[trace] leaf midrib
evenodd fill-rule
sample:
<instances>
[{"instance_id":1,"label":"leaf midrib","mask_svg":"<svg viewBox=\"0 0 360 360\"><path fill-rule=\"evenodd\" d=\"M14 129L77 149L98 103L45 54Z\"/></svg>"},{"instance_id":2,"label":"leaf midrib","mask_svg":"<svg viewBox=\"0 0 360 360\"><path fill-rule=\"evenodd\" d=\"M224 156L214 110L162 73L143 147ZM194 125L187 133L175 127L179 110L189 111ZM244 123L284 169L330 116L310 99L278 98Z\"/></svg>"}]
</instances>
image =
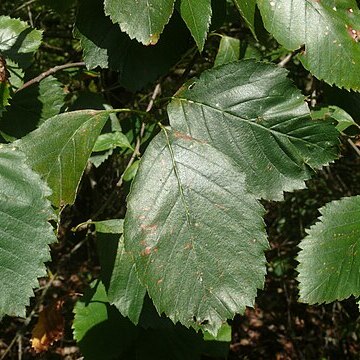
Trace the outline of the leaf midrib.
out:
<instances>
[{"instance_id":1,"label":"leaf midrib","mask_svg":"<svg viewBox=\"0 0 360 360\"><path fill-rule=\"evenodd\" d=\"M198 106L203 107L207 107L224 115L225 114L231 117L233 117L245 122L252 126L258 127L266 131L267 131L271 132L274 136L278 135L279 136L285 137L289 139L293 139L295 141L299 141L321 149L321 150L325 150L322 147L315 143L313 143L303 139L274 130L271 128L266 127L255 121L251 121L255 119L247 119L226 111L225 110L214 107L208 104L197 102L199 101L190 100L192 105L193 104L198 105ZM172 99L174 100L178 100L183 101L189 104L189 99L177 97L173 97Z\"/></svg>"}]
</instances>

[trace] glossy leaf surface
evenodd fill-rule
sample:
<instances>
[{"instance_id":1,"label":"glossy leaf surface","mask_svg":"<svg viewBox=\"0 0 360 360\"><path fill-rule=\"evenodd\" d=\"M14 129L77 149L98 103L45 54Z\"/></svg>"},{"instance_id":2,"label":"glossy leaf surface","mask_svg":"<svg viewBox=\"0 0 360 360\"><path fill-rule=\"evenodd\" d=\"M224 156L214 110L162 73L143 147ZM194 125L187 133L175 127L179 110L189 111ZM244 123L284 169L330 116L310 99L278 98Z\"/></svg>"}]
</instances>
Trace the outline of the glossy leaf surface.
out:
<instances>
[{"instance_id":1,"label":"glossy leaf surface","mask_svg":"<svg viewBox=\"0 0 360 360\"><path fill-rule=\"evenodd\" d=\"M165 26L168 22L172 14L174 7L174 0L124 0L120 1L114 0L105 0L105 13L111 18L114 23L118 23L123 31L127 33L131 39L135 39L145 45L156 45Z\"/></svg>"},{"instance_id":2,"label":"glossy leaf surface","mask_svg":"<svg viewBox=\"0 0 360 360\"><path fill-rule=\"evenodd\" d=\"M276 39L282 45L290 50L300 49L304 44L305 48L301 53L300 60L307 69L318 78L332 84L349 89L360 90L360 78L352 75L360 72L360 48L359 44L360 24L360 12L355 0L324 0L320 1L304 0L258 0L258 5L266 28Z\"/></svg>"},{"instance_id":3,"label":"glossy leaf surface","mask_svg":"<svg viewBox=\"0 0 360 360\"><path fill-rule=\"evenodd\" d=\"M175 323L179 321L186 326L202 326L215 335L225 320L244 310L246 306L252 306L258 288L262 288L265 271L265 263L264 250L268 247L262 219L264 209L245 188L244 177L228 157L202 141L198 141L183 133L164 129L150 144L142 160L128 200L128 210L125 221L125 239L126 249L134 258L140 280L146 287L159 313L165 312Z\"/></svg>"},{"instance_id":4,"label":"glossy leaf surface","mask_svg":"<svg viewBox=\"0 0 360 360\"><path fill-rule=\"evenodd\" d=\"M338 133L331 121L315 121L311 119L310 113L302 95L286 77L287 73L284 69L268 64L247 60L227 64L202 73L199 79L191 80L176 93L168 108L171 126L197 139L205 141L234 160L246 177L248 189L259 197L275 200L280 200L284 191L291 191L304 187L304 181L313 174L313 170L335 159L337 155Z\"/></svg>"}]
</instances>

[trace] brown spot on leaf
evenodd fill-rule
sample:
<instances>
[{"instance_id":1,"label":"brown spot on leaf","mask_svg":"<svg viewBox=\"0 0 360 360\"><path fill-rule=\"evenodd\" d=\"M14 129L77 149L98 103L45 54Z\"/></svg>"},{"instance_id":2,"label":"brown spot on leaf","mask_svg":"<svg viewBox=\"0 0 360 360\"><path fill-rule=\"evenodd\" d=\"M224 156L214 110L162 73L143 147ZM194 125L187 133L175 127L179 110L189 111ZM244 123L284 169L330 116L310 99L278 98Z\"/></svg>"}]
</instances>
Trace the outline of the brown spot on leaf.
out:
<instances>
[{"instance_id":1,"label":"brown spot on leaf","mask_svg":"<svg viewBox=\"0 0 360 360\"><path fill-rule=\"evenodd\" d=\"M61 312L64 301L62 300L56 300L46 307L40 312L38 320L35 326L32 331L32 339L31 337L32 348L38 353L45 351L52 345L54 341L57 341L61 339L63 335L65 322L63 316Z\"/></svg>"},{"instance_id":2,"label":"brown spot on leaf","mask_svg":"<svg viewBox=\"0 0 360 360\"><path fill-rule=\"evenodd\" d=\"M185 243L184 249L187 250L191 250L193 247L192 243L187 243L186 245Z\"/></svg>"},{"instance_id":3,"label":"brown spot on leaf","mask_svg":"<svg viewBox=\"0 0 360 360\"><path fill-rule=\"evenodd\" d=\"M162 278L158 280L157 283L159 285L163 282L163 278Z\"/></svg>"},{"instance_id":4,"label":"brown spot on leaf","mask_svg":"<svg viewBox=\"0 0 360 360\"><path fill-rule=\"evenodd\" d=\"M360 38L360 30L356 30L351 27L350 25L346 25L347 31L347 32L352 39L356 42L359 42Z\"/></svg>"},{"instance_id":5,"label":"brown spot on leaf","mask_svg":"<svg viewBox=\"0 0 360 360\"><path fill-rule=\"evenodd\" d=\"M146 247L141 253L142 256L146 256L150 255L152 251L152 247L150 246L146 246Z\"/></svg>"},{"instance_id":6,"label":"brown spot on leaf","mask_svg":"<svg viewBox=\"0 0 360 360\"><path fill-rule=\"evenodd\" d=\"M140 228L144 231L148 232L148 233L152 234L156 232L158 226L154 224L155 225L147 225L144 224L140 225Z\"/></svg>"},{"instance_id":7,"label":"brown spot on leaf","mask_svg":"<svg viewBox=\"0 0 360 360\"><path fill-rule=\"evenodd\" d=\"M191 136L178 131L175 131L174 134L175 137L181 139L191 141L195 139Z\"/></svg>"}]
</instances>

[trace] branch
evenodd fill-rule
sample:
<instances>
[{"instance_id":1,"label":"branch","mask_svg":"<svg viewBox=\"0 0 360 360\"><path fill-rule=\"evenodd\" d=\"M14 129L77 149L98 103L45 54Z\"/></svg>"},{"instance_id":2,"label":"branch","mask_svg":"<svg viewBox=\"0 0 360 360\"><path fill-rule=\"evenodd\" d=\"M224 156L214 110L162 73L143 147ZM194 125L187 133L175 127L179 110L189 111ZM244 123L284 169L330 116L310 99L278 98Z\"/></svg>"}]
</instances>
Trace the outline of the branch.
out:
<instances>
[{"instance_id":1,"label":"branch","mask_svg":"<svg viewBox=\"0 0 360 360\"><path fill-rule=\"evenodd\" d=\"M85 66L85 62L76 62L74 63L70 63L53 67L34 78L23 84L16 92L18 92L34 84L38 83L44 79L45 78L57 72L68 68L77 67L81 67Z\"/></svg>"}]
</instances>

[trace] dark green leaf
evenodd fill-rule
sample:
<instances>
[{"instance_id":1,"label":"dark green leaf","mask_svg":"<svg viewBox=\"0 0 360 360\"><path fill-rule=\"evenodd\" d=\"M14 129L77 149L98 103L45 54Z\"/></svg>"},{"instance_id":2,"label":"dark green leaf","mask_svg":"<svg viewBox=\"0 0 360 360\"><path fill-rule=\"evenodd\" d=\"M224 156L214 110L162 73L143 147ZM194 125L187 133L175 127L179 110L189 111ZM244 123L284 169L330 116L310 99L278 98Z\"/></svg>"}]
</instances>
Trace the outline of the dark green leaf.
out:
<instances>
[{"instance_id":1,"label":"dark green leaf","mask_svg":"<svg viewBox=\"0 0 360 360\"><path fill-rule=\"evenodd\" d=\"M6 60L7 65L7 69L9 72L10 78L9 76L9 81L14 91L18 90L23 84L24 80L24 72L17 63L13 62L10 58Z\"/></svg>"},{"instance_id":2,"label":"dark green leaf","mask_svg":"<svg viewBox=\"0 0 360 360\"><path fill-rule=\"evenodd\" d=\"M123 0L119 1L115 0L104 0L105 12L111 19L115 23L119 23L122 30L128 34L131 39L135 39L145 45L154 45L158 42L160 35L163 31L165 26L168 22L173 12L175 0Z\"/></svg>"},{"instance_id":3,"label":"dark green leaf","mask_svg":"<svg viewBox=\"0 0 360 360\"><path fill-rule=\"evenodd\" d=\"M134 342L137 336L137 329L129 320L121 316L114 306L110 306L106 295L105 288L101 283L96 283L76 305L74 310L75 316L73 326L74 332L74 336L83 354L87 360L110 360L125 354L127 347L135 346Z\"/></svg>"},{"instance_id":4,"label":"dark green leaf","mask_svg":"<svg viewBox=\"0 0 360 360\"><path fill-rule=\"evenodd\" d=\"M306 238L301 241L300 246L301 250L297 259L299 263L297 270L299 273L298 279L300 283L300 299L310 304L328 302L345 299L351 295L360 296L360 271L360 196L356 196L332 202L320 209L321 216L320 221L311 227Z\"/></svg>"},{"instance_id":5,"label":"dark green leaf","mask_svg":"<svg viewBox=\"0 0 360 360\"><path fill-rule=\"evenodd\" d=\"M0 121L0 129L12 137L19 138L24 136L50 118L58 114L64 104L65 93L60 82L58 82L56 78L49 76L39 83L18 92L13 96L10 102L11 105L5 113Z\"/></svg>"},{"instance_id":6,"label":"dark green leaf","mask_svg":"<svg viewBox=\"0 0 360 360\"><path fill-rule=\"evenodd\" d=\"M0 82L0 115L7 105L9 105L10 93L10 86L8 82L6 81L2 82Z\"/></svg>"},{"instance_id":7,"label":"dark green leaf","mask_svg":"<svg viewBox=\"0 0 360 360\"><path fill-rule=\"evenodd\" d=\"M360 72L360 48L359 44L360 24L360 12L355 0L324 0L320 1L298 0L258 0L258 5L266 28L276 39L282 45L291 50L296 50L305 44L305 49L300 56L300 60L307 69L318 78L347 89L353 89L360 90L360 81L359 77L352 75ZM336 65L336 71L333 70Z\"/></svg>"},{"instance_id":8,"label":"dark green leaf","mask_svg":"<svg viewBox=\"0 0 360 360\"><path fill-rule=\"evenodd\" d=\"M183 133L165 130L150 143L143 157L128 200L128 209L125 221L125 238L126 250L133 255L140 280L146 287L159 313L163 312L175 322L179 321L186 326L202 326L214 335L226 319L244 311L245 307L253 304L257 289L262 287L265 273L265 263L264 250L268 247L262 219L263 207L246 190L243 176L235 165L228 157L202 141L198 141Z\"/></svg>"},{"instance_id":9,"label":"dark green leaf","mask_svg":"<svg viewBox=\"0 0 360 360\"><path fill-rule=\"evenodd\" d=\"M91 291L86 293L83 299L75 305L75 317L73 325L75 339L79 342L80 349L87 360L119 359L134 360L201 360L201 351L205 351L208 356L224 354L223 343L214 343L220 345L220 353L218 348L209 348L209 341L203 341L201 335L180 325L174 325L167 319L155 315L150 315L151 319L150 327L137 327L121 315L114 307L109 305L104 286L100 283L92 287ZM148 316L150 312L154 313L151 304L144 309L143 315Z\"/></svg>"},{"instance_id":10,"label":"dark green leaf","mask_svg":"<svg viewBox=\"0 0 360 360\"><path fill-rule=\"evenodd\" d=\"M96 231L101 233L118 234L120 234L119 235L123 233L123 224L124 220L122 219L109 219L111 220L106 220L94 222L92 222L96 227Z\"/></svg>"},{"instance_id":11,"label":"dark green leaf","mask_svg":"<svg viewBox=\"0 0 360 360\"><path fill-rule=\"evenodd\" d=\"M89 159L89 160L96 168L98 167L106 161L113 153L113 149L112 149L100 154L93 154Z\"/></svg>"},{"instance_id":12,"label":"dark green leaf","mask_svg":"<svg viewBox=\"0 0 360 360\"><path fill-rule=\"evenodd\" d=\"M140 161L136 160L124 173L123 180L126 181L131 181L135 176L137 172L139 165Z\"/></svg>"},{"instance_id":13,"label":"dark green leaf","mask_svg":"<svg viewBox=\"0 0 360 360\"><path fill-rule=\"evenodd\" d=\"M304 181L313 174L313 170L335 159L337 155L338 133L334 125L329 121L313 121L303 96L286 77L287 73L284 69L268 64L248 60L230 63L204 72L199 79L192 80L179 90L168 107L171 126L175 129L207 142L234 160L246 177L248 189L259 197L276 200L282 199L283 191L290 191L304 187Z\"/></svg>"},{"instance_id":14,"label":"dark green leaf","mask_svg":"<svg viewBox=\"0 0 360 360\"><path fill-rule=\"evenodd\" d=\"M140 284L136 274L134 262L131 256L125 252L123 237L119 235L123 232L123 219L114 219L100 222L95 222L97 234L97 245L99 252L101 267L101 275L107 290L109 302L117 308L123 316L127 317L137 325L142 308L144 298L146 291L144 287Z\"/></svg>"},{"instance_id":15,"label":"dark green leaf","mask_svg":"<svg viewBox=\"0 0 360 360\"><path fill-rule=\"evenodd\" d=\"M233 0L240 13L247 24L254 35L255 37L255 16L256 4L256 0Z\"/></svg>"},{"instance_id":16,"label":"dark green leaf","mask_svg":"<svg viewBox=\"0 0 360 360\"><path fill-rule=\"evenodd\" d=\"M7 16L0 16L0 53L21 65L23 68L29 66L32 55L40 46L42 37L42 31L33 29L24 22L18 19L13 19Z\"/></svg>"},{"instance_id":17,"label":"dark green leaf","mask_svg":"<svg viewBox=\"0 0 360 360\"><path fill-rule=\"evenodd\" d=\"M222 36L221 39L217 55L216 57L214 66L219 66L234 61L239 60L240 52L240 40L237 39L232 37L226 36Z\"/></svg>"},{"instance_id":18,"label":"dark green leaf","mask_svg":"<svg viewBox=\"0 0 360 360\"><path fill-rule=\"evenodd\" d=\"M351 126L354 126L358 128L360 127L347 112L340 108L336 106L328 106L312 112L311 115L313 119L326 119L331 118L337 121L337 125L336 127L338 131L342 132L344 131Z\"/></svg>"},{"instance_id":19,"label":"dark green leaf","mask_svg":"<svg viewBox=\"0 0 360 360\"><path fill-rule=\"evenodd\" d=\"M73 202L79 182L96 140L109 116L110 111L81 110L58 115L48 120L44 123L36 130L16 142L16 144L27 156L31 167L41 175L52 189L53 193L50 198L53 204L58 207Z\"/></svg>"},{"instance_id":20,"label":"dark green leaf","mask_svg":"<svg viewBox=\"0 0 360 360\"><path fill-rule=\"evenodd\" d=\"M180 20L178 15L173 17L157 45L146 47L140 44L136 40L131 41L125 33L121 32L119 26L112 23L109 18L105 16L102 8L103 4L101 0L87 0L82 3L79 10L76 25L76 34L79 39L84 50L84 59L88 68L94 68L98 66L105 68L110 68L120 72L119 79L120 84L129 89L134 91L140 89L149 83L155 80L177 62L190 45L188 41L189 37L185 24ZM92 16L96 13L96 17Z\"/></svg>"},{"instance_id":21,"label":"dark green leaf","mask_svg":"<svg viewBox=\"0 0 360 360\"><path fill-rule=\"evenodd\" d=\"M26 163L24 155L15 148L0 144L0 271L0 318L5 314L13 316L25 316L25 306L29 305L29 297L33 296L32 289L38 285L37 278L46 275L44 262L49 261L50 257L48 244L56 241L56 237L48 221L53 215L50 204L45 198L51 193L39 176L30 169Z\"/></svg>"},{"instance_id":22,"label":"dark green leaf","mask_svg":"<svg viewBox=\"0 0 360 360\"><path fill-rule=\"evenodd\" d=\"M103 151L111 149L115 149L116 147L132 149L131 145L129 141L125 135L121 132L116 131L118 132L107 133L100 135L96 141L96 142L94 146L93 151L97 152L99 151Z\"/></svg>"},{"instance_id":23,"label":"dark green leaf","mask_svg":"<svg viewBox=\"0 0 360 360\"><path fill-rule=\"evenodd\" d=\"M211 0L180 0L180 12L182 17L190 31L195 41L200 52L202 51L206 40L211 20L212 13Z\"/></svg>"}]
</instances>

